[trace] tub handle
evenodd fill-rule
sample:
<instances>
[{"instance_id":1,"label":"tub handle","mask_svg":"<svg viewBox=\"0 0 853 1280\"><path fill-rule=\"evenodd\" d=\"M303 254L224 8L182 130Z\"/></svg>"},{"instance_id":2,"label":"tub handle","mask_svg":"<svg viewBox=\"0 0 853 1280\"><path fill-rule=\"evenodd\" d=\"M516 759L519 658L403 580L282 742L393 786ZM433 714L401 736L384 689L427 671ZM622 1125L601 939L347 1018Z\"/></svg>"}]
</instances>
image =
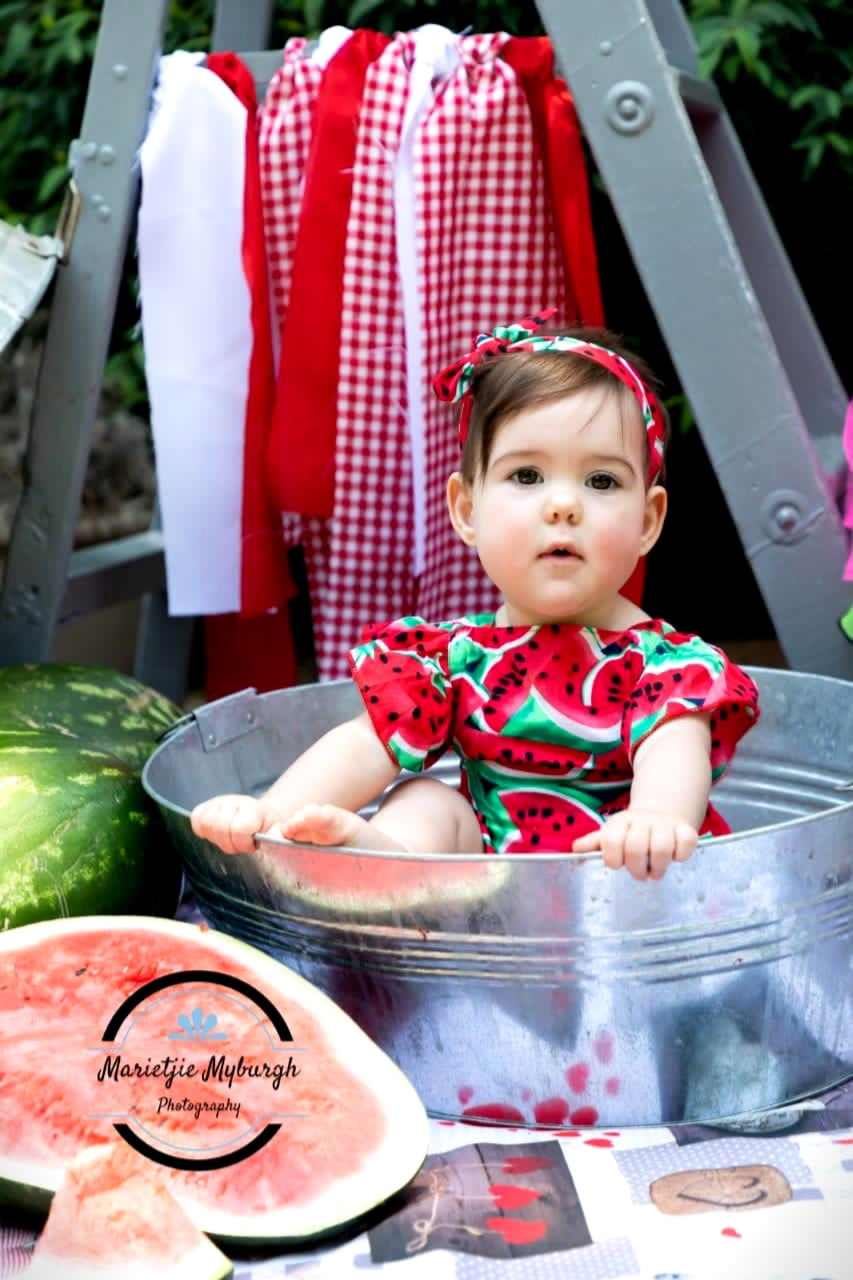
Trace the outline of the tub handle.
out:
<instances>
[{"instance_id":1,"label":"tub handle","mask_svg":"<svg viewBox=\"0 0 853 1280\"><path fill-rule=\"evenodd\" d=\"M216 750L261 728L264 724L261 700L255 688L246 688L195 709L190 715L198 727L202 747L205 752Z\"/></svg>"}]
</instances>

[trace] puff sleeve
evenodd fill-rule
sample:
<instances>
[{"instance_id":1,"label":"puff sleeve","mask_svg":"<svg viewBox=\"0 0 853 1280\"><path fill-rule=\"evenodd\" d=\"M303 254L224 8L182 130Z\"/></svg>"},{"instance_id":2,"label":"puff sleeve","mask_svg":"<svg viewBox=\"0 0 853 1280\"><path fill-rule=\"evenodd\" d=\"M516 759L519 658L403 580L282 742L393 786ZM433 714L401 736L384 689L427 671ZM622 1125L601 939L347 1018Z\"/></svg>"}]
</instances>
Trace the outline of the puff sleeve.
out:
<instances>
[{"instance_id":1,"label":"puff sleeve","mask_svg":"<svg viewBox=\"0 0 853 1280\"><path fill-rule=\"evenodd\" d=\"M407 617L391 623L366 628L360 644L350 651L349 660L352 674L376 732L392 759L403 769L421 773L444 755L451 743L453 732L453 695L448 666L449 630L431 625L416 617Z\"/></svg>"},{"instance_id":2,"label":"puff sleeve","mask_svg":"<svg viewBox=\"0 0 853 1280\"><path fill-rule=\"evenodd\" d=\"M704 712L710 714L712 779L716 781L728 769L738 741L759 719L758 691L750 677L718 648L693 635L671 631L646 637L643 671L627 699L622 725L622 741L630 761L641 742L660 725L686 714Z\"/></svg>"}]
</instances>

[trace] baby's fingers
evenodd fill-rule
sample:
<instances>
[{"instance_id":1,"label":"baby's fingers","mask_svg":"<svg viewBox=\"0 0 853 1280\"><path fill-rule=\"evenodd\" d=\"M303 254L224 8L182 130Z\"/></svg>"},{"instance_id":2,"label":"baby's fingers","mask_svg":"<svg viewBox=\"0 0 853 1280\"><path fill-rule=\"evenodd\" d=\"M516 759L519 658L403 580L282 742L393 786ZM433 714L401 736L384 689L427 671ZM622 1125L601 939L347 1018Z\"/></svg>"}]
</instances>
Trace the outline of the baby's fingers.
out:
<instances>
[{"instance_id":1,"label":"baby's fingers","mask_svg":"<svg viewBox=\"0 0 853 1280\"><path fill-rule=\"evenodd\" d=\"M611 870L617 870L624 866L628 866L628 840L630 829L626 815L620 813L608 819L597 833L598 843L604 864Z\"/></svg>"},{"instance_id":2,"label":"baby's fingers","mask_svg":"<svg viewBox=\"0 0 853 1280\"><path fill-rule=\"evenodd\" d=\"M263 826L264 818L263 811L258 801L249 796L225 795L212 798L195 807L190 816L192 828L195 834L216 844L226 853L246 853L255 849L253 835Z\"/></svg>"},{"instance_id":3,"label":"baby's fingers","mask_svg":"<svg viewBox=\"0 0 853 1280\"><path fill-rule=\"evenodd\" d=\"M652 824L648 832L647 872L649 877L655 880L661 879L671 864L674 856L676 845L675 831L673 825L670 821L660 821Z\"/></svg>"},{"instance_id":4,"label":"baby's fingers","mask_svg":"<svg viewBox=\"0 0 853 1280\"><path fill-rule=\"evenodd\" d=\"M582 853L597 852L601 846L600 837L601 833L601 829L599 828L575 840L572 845L571 852L576 853Z\"/></svg>"},{"instance_id":5,"label":"baby's fingers","mask_svg":"<svg viewBox=\"0 0 853 1280\"><path fill-rule=\"evenodd\" d=\"M695 828L685 822L679 822L675 831L675 846L674 857L676 861L685 861L689 859L698 845L698 834Z\"/></svg>"},{"instance_id":6,"label":"baby's fingers","mask_svg":"<svg viewBox=\"0 0 853 1280\"><path fill-rule=\"evenodd\" d=\"M632 821L626 833L624 841L624 865L632 877L639 880L645 880L653 870L652 857L653 848L657 851L656 855L659 866L665 857L667 863L671 859L672 847L671 836L668 846L664 835L660 832L655 837L655 826L644 817L636 817Z\"/></svg>"}]
</instances>

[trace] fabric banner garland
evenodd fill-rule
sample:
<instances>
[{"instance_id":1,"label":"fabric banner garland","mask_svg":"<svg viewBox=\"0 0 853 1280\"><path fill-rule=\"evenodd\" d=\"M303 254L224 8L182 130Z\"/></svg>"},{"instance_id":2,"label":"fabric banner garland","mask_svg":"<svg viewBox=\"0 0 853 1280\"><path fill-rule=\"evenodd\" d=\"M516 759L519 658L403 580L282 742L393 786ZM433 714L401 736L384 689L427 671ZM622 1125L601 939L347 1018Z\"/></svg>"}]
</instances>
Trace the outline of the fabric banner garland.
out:
<instances>
[{"instance_id":1,"label":"fabric banner garland","mask_svg":"<svg viewBox=\"0 0 853 1280\"><path fill-rule=\"evenodd\" d=\"M375 32L352 35L323 71L310 62L305 44L285 48L284 62L259 111L264 214L282 348L274 440L267 453L276 493L289 496L284 527L304 546L320 678L346 676L346 652L367 622L417 611L438 617L495 607L495 594L474 555L452 534L444 504L444 485L458 458L451 416L432 396L431 378L477 330L492 325L496 316L531 313L548 300L564 324L602 322L584 159L571 97L553 71L549 41L511 38L503 33L460 37L435 26L398 34L384 45ZM340 277L319 268L308 314L320 317L318 334L302 323L304 289L296 256L324 198L310 155L325 75L347 75L347 101L356 103L348 217L327 217L342 175L325 191L323 261L342 261ZM323 402L323 422L335 421L333 434L303 406ZM295 388L302 375L311 381L306 391Z\"/></svg>"}]
</instances>

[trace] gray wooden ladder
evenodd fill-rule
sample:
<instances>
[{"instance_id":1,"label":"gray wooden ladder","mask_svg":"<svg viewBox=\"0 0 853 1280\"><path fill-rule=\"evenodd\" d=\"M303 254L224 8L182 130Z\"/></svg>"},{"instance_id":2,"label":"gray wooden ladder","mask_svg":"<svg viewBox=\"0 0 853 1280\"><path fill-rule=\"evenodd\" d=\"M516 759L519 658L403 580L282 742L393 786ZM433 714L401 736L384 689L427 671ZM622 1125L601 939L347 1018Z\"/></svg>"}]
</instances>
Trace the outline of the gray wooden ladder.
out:
<instances>
[{"instance_id":1,"label":"gray wooden ladder","mask_svg":"<svg viewBox=\"0 0 853 1280\"><path fill-rule=\"evenodd\" d=\"M832 474L841 462L840 435L847 399L714 85L698 77L695 46L679 0L537 0L537 7L575 100L582 126L688 400L786 658L797 669L853 678L853 649L836 623L851 601L842 577L847 540L832 489ZM49 660L59 622L127 599L145 598L134 666L137 677L179 700L184 694L190 639L190 620L168 616L164 584L163 539L156 519L150 531L74 552L73 541L121 275L138 201L137 147L143 137L169 1L105 0L80 136L72 146L72 169L80 195L79 219L69 260L57 271L32 421L22 497L14 520L0 600L0 665ZM211 48L241 51L263 93L281 53L244 53L265 48L273 0L218 0ZM697 530L697 542L707 544L712 533Z\"/></svg>"}]
</instances>

